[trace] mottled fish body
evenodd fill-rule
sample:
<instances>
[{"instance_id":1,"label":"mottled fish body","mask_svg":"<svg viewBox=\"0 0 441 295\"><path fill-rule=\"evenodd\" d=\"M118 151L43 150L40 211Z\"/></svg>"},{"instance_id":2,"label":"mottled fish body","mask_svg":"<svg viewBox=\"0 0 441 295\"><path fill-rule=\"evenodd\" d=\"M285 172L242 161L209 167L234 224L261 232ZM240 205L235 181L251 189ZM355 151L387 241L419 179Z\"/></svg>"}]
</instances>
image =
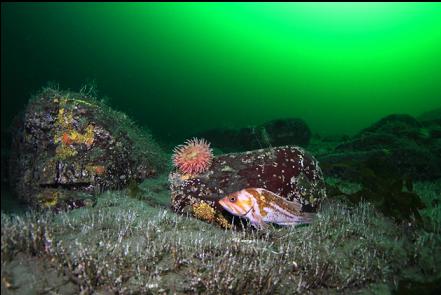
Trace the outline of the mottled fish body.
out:
<instances>
[{"instance_id":1,"label":"mottled fish body","mask_svg":"<svg viewBox=\"0 0 441 295\"><path fill-rule=\"evenodd\" d=\"M296 225L300 224L311 223L315 214L311 213L301 212L301 204L296 201L289 201L277 195L272 192L262 188L247 188L231 194L221 199L219 203L222 207L232 214L240 217L247 218L255 228L262 228L268 223L274 223L280 225Z\"/></svg>"}]
</instances>

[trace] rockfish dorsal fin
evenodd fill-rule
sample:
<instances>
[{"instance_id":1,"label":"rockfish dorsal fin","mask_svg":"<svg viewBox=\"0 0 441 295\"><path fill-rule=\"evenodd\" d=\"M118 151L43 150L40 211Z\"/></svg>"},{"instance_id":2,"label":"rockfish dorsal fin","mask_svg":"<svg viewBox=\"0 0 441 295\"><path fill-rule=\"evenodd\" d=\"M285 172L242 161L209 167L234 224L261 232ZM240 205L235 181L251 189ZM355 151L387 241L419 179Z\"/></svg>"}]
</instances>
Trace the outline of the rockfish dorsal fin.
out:
<instances>
[{"instance_id":1,"label":"rockfish dorsal fin","mask_svg":"<svg viewBox=\"0 0 441 295\"><path fill-rule=\"evenodd\" d=\"M282 197L268 190L261 188L257 189L255 189L264 199L270 202L274 202L276 204L280 207L294 214L301 214L302 205L297 200L291 201L289 201Z\"/></svg>"}]
</instances>

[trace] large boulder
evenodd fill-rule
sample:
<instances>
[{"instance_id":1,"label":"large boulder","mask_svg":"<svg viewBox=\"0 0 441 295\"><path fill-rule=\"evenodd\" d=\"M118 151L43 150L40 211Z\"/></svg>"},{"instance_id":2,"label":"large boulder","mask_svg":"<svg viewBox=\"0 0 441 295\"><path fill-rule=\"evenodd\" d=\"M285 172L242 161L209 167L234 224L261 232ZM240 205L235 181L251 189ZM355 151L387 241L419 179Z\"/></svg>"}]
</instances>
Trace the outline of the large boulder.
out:
<instances>
[{"instance_id":1,"label":"large boulder","mask_svg":"<svg viewBox=\"0 0 441 295\"><path fill-rule=\"evenodd\" d=\"M441 140L441 108L438 108L438 109L425 113L419 116L418 119L424 127L426 131L426 133L430 134L431 137L439 141ZM441 145L438 144L438 149L439 149Z\"/></svg>"},{"instance_id":2,"label":"large boulder","mask_svg":"<svg viewBox=\"0 0 441 295\"><path fill-rule=\"evenodd\" d=\"M409 115L390 115L380 120L371 126L363 130L351 138L338 145L333 152L318 156L326 175L333 176L337 176L354 180L359 180L360 176L357 169L353 170L353 163L362 163L372 159L379 158L402 177L409 177L416 180L422 180L435 179L441 177L441 142L438 131L441 127L441 122L432 121L430 125L426 125Z\"/></svg>"},{"instance_id":3,"label":"large boulder","mask_svg":"<svg viewBox=\"0 0 441 295\"><path fill-rule=\"evenodd\" d=\"M260 131L261 129L263 139L267 138L266 141L272 146L295 145L303 147L307 147L309 143L311 136L311 132L308 126L304 120L297 118L290 118L286 119L280 119L274 120L267 122L260 126Z\"/></svg>"},{"instance_id":4,"label":"large boulder","mask_svg":"<svg viewBox=\"0 0 441 295\"><path fill-rule=\"evenodd\" d=\"M300 147L290 146L262 149L239 153L226 154L214 157L210 167L207 171L198 175L183 174L178 168L169 175L172 199L172 209L179 213L189 213L200 219L217 223L228 228L231 215L218 204L218 200L234 192L247 188L264 188L291 201L295 200L301 203L303 212L316 212L321 202L326 196L324 181L321 170L315 158Z\"/></svg>"},{"instance_id":5,"label":"large boulder","mask_svg":"<svg viewBox=\"0 0 441 295\"><path fill-rule=\"evenodd\" d=\"M438 120L441 120L441 107L434 109L423 113L418 116L417 119L422 122Z\"/></svg>"},{"instance_id":6,"label":"large boulder","mask_svg":"<svg viewBox=\"0 0 441 295\"><path fill-rule=\"evenodd\" d=\"M11 185L20 199L28 203L45 207L57 207L74 202L77 197L74 193L78 191L78 198L83 198L84 193L92 195L107 189L122 188L132 180L141 180L155 175L164 169L166 161L160 149L149 134L139 129L125 115L110 108L90 95L46 88L31 99L26 108L24 116L13 140L10 162L10 177Z\"/></svg>"}]
</instances>

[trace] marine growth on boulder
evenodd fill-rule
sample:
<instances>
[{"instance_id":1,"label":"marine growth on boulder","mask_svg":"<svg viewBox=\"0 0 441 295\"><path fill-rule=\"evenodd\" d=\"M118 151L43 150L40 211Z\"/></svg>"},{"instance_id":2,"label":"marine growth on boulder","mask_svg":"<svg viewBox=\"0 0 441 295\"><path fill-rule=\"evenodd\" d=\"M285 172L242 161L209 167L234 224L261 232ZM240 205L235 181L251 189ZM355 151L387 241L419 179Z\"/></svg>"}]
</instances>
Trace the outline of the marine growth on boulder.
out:
<instances>
[{"instance_id":1,"label":"marine growth on boulder","mask_svg":"<svg viewBox=\"0 0 441 295\"><path fill-rule=\"evenodd\" d=\"M14 137L10 161L11 186L21 200L36 206L56 208L72 204L81 205L85 193L90 196L105 189L121 188L131 180L140 180L154 175L164 169L164 158L160 149L148 133L140 130L123 114L113 110L95 98L85 93L76 93L49 88L45 88L31 99L27 106L21 123Z\"/></svg>"},{"instance_id":2,"label":"marine growth on boulder","mask_svg":"<svg viewBox=\"0 0 441 295\"><path fill-rule=\"evenodd\" d=\"M316 212L322 199L326 197L325 187L321 170L315 158L300 147L292 146L284 146L237 153L226 154L214 157L209 168L202 173L196 174L186 173L177 168L169 175L171 191L171 204L173 211L181 213L189 213L203 220L217 223L225 227L230 227L230 215L219 205L218 201L228 195L246 188L261 188L272 192L290 201L296 201L301 204L301 212Z\"/></svg>"},{"instance_id":3,"label":"marine growth on boulder","mask_svg":"<svg viewBox=\"0 0 441 295\"><path fill-rule=\"evenodd\" d=\"M345 141L338 144L334 151L318 156L326 175L359 181L360 176L359 169L354 170L350 168L356 163L360 163L368 161L373 158L382 158L381 162L386 162L392 169L397 171L401 177L409 177L416 180L433 180L441 177L441 131L441 120L436 120L421 122L409 115L394 114L387 116Z\"/></svg>"}]
</instances>

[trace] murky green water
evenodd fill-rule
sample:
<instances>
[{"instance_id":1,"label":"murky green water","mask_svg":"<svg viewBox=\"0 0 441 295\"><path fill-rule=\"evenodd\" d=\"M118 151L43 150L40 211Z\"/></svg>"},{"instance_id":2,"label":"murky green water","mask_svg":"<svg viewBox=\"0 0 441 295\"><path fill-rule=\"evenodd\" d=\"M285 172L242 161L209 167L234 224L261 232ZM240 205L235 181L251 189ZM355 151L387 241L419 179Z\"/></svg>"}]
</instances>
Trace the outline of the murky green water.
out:
<instances>
[{"instance_id":1,"label":"murky green water","mask_svg":"<svg viewBox=\"0 0 441 295\"><path fill-rule=\"evenodd\" d=\"M204 294L209 293L290 294L343 292L349 294L435 294L441 284L441 40L441 3L24 3L1 3L1 294L47 293L68 294L141 293ZM253 205L244 215L225 210L220 200L248 187ZM155 140L132 124L128 117L78 92L85 85L97 85L98 97L152 132ZM192 136L205 137L214 149L214 160L204 141L196 141L198 147L171 157L172 148ZM49 87L30 104L23 124L13 123L31 97L51 81L59 84L60 91ZM315 216L311 224L300 228L276 226L287 222L275 218L284 215L296 221L305 216ZM253 231L247 220L249 211L258 229L265 222L277 224ZM48 208L55 214L45 211L28 211L29 207Z\"/></svg>"},{"instance_id":2,"label":"murky green water","mask_svg":"<svg viewBox=\"0 0 441 295\"><path fill-rule=\"evenodd\" d=\"M62 89L78 90L85 81L95 80L101 95L109 95L111 105L125 112L141 125L149 127L156 137L179 136L214 127L253 125L275 118L302 117L315 133L353 133L390 113L406 113L417 115L441 106L441 3L306 4L233 3L155 4L142 3L74 4L2 4L1 17L1 100L2 134L14 115L23 108L31 94L50 81L57 81Z\"/></svg>"}]
</instances>

